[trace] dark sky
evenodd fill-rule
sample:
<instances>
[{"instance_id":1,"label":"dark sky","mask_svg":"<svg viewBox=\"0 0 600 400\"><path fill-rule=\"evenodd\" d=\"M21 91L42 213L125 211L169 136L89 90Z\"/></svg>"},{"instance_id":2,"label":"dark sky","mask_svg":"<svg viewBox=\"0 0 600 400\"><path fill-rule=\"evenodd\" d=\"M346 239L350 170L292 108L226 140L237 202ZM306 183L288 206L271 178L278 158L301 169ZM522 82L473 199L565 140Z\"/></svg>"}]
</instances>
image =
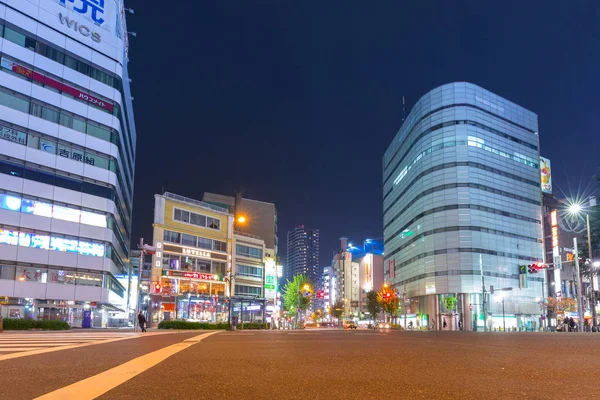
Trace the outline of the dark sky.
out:
<instances>
[{"instance_id":1,"label":"dark sky","mask_svg":"<svg viewBox=\"0 0 600 400\"><path fill-rule=\"evenodd\" d=\"M243 188L244 196L275 203L279 213L280 242L285 243L286 231L298 224L321 229L321 264L326 265L343 234L358 242L367 237L382 237L381 156L402 124L402 95L406 96L407 113L418 98L436 86L453 81L470 81L538 113L542 154L552 159L554 184L566 192L588 184L593 174L599 172L600 127L600 4L597 0L503 1L345 1L249 0L187 1L127 0L125 4L136 12L128 17L129 29L139 35L131 38L130 65L138 138L135 189L133 243L141 235L151 240L153 195L162 189L201 200L204 191L228 194Z\"/></svg>"}]
</instances>

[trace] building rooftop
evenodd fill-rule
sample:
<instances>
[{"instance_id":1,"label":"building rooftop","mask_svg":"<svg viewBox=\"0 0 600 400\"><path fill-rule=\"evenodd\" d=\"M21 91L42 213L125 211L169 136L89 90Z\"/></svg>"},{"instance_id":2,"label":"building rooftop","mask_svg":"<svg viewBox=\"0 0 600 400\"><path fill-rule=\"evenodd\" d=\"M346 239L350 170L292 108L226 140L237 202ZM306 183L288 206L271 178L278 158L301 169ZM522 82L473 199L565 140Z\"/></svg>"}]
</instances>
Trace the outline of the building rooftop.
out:
<instances>
[{"instance_id":1,"label":"building rooftop","mask_svg":"<svg viewBox=\"0 0 600 400\"><path fill-rule=\"evenodd\" d=\"M219 207L212 204L183 196L175 194L169 192L165 192L162 196L173 200L192 205L198 207L209 209L213 211L229 214L229 211L225 208Z\"/></svg>"}]
</instances>

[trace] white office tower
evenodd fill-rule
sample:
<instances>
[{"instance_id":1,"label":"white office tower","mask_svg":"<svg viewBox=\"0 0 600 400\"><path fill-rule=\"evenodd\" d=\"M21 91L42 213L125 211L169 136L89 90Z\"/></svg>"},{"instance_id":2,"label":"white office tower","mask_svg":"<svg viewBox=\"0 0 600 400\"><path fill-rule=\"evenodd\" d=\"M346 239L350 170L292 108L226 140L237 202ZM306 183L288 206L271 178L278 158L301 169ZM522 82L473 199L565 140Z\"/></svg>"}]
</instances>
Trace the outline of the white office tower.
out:
<instances>
[{"instance_id":1,"label":"white office tower","mask_svg":"<svg viewBox=\"0 0 600 400\"><path fill-rule=\"evenodd\" d=\"M61 319L76 327L117 326L116 320L122 318L126 299L129 245L130 241L136 136L127 68L127 35L123 0L0 0L0 310L5 318Z\"/></svg>"}]
</instances>

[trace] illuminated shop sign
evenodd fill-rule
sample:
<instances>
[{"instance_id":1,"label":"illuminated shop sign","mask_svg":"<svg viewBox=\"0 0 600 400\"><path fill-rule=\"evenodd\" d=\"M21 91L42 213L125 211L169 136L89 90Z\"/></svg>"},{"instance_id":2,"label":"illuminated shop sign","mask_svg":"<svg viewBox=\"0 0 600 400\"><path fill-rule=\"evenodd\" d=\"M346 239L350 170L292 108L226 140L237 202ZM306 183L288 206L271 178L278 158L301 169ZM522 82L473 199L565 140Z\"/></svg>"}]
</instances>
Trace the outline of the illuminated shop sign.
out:
<instances>
[{"instance_id":1,"label":"illuminated shop sign","mask_svg":"<svg viewBox=\"0 0 600 400\"><path fill-rule=\"evenodd\" d=\"M112 114L114 108L113 104L107 102L83 92L68 85L62 83L44 75L27 68L5 58L1 58L1 66L29 79L53 88L61 92L69 94L75 98L97 106L106 110Z\"/></svg>"},{"instance_id":2,"label":"illuminated shop sign","mask_svg":"<svg viewBox=\"0 0 600 400\"><path fill-rule=\"evenodd\" d=\"M176 278L180 278L193 279L211 281L216 281L223 280L217 275L210 274L206 273L192 272L187 271L167 270L162 270L163 276L166 276Z\"/></svg>"},{"instance_id":3,"label":"illuminated shop sign","mask_svg":"<svg viewBox=\"0 0 600 400\"><path fill-rule=\"evenodd\" d=\"M0 229L0 244L3 244L57 251L101 257L105 256L105 245L81 240L64 238L45 235L22 232L4 229Z\"/></svg>"},{"instance_id":4,"label":"illuminated shop sign","mask_svg":"<svg viewBox=\"0 0 600 400\"><path fill-rule=\"evenodd\" d=\"M556 270L561 268L561 260L559 250L558 227L557 214L557 210L553 210L550 214L551 229L551 233L553 256L553 261L555 269Z\"/></svg>"},{"instance_id":5,"label":"illuminated shop sign","mask_svg":"<svg viewBox=\"0 0 600 400\"><path fill-rule=\"evenodd\" d=\"M209 251L199 249L183 247L172 245L164 244L164 251L167 252L197 257L209 259L227 260L227 255L214 253Z\"/></svg>"},{"instance_id":6,"label":"illuminated shop sign","mask_svg":"<svg viewBox=\"0 0 600 400\"><path fill-rule=\"evenodd\" d=\"M40 201L25 199L7 194L0 194L0 209L7 209L13 211L19 211L23 213L51 218L101 227L107 227L107 217L106 215L80 210L73 208L45 203Z\"/></svg>"}]
</instances>

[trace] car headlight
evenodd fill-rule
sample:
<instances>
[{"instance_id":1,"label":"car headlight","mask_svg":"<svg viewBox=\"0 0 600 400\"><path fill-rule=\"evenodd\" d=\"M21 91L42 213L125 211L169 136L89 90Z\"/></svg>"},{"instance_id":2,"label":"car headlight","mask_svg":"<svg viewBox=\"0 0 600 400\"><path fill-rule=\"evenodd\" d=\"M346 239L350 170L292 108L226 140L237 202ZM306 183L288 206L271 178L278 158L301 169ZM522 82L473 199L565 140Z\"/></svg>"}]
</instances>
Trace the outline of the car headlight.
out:
<instances>
[{"instance_id":1,"label":"car headlight","mask_svg":"<svg viewBox=\"0 0 600 400\"><path fill-rule=\"evenodd\" d=\"M388 328L391 326L388 324L386 324L385 327Z\"/></svg>"}]
</instances>

